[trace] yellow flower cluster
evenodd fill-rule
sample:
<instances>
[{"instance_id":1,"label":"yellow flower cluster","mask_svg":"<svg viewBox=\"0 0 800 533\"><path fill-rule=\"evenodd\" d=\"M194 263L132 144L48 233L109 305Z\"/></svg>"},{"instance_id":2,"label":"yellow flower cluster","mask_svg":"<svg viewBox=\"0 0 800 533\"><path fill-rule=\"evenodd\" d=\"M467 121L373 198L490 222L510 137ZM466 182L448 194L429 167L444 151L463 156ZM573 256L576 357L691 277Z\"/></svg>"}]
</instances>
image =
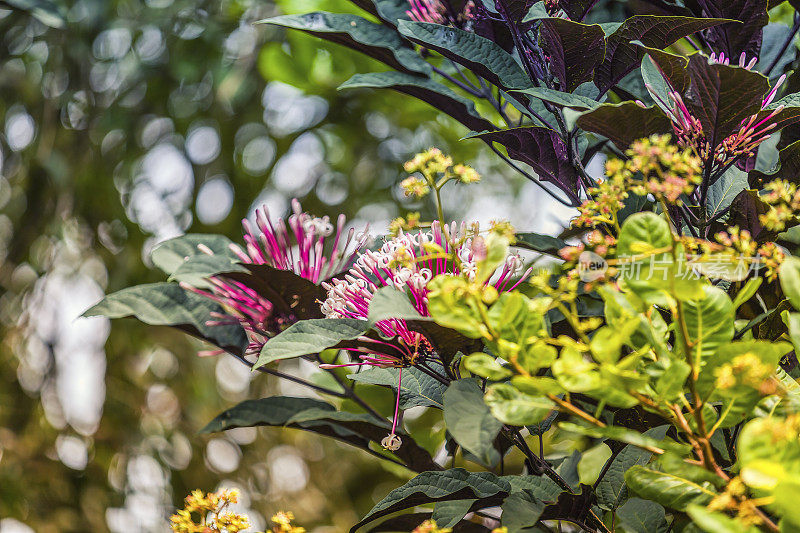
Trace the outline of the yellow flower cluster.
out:
<instances>
[{"instance_id":1,"label":"yellow flower cluster","mask_svg":"<svg viewBox=\"0 0 800 533\"><path fill-rule=\"evenodd\" d=\"M775 180L765 184L764 191L760 197L764 202L770 206L768 212L763 214L759 215L759 219L766 229L773 231L780 232L785 230L789 224L795 225L800 219L797 214L800 209L800 192L795 184L790 183L784 180Z\"/></svg>"},{"instance_id":2,"label":"yellow flower cluster","mask_svg":"<svg viewBox=\"0 0 800 533\"><path fill-rule=\"evenodd\" d=\"M172 531L178 533L235 533L249 528L250 524L247 516L224 511L231 504L235 504L238 500L238 491L234 489L205 494L200 490L196 490L186 497L184 509L179 510L170 519Z\"/></svg>"},{"instance_id":3,"label":"yellow flower cluster","mask_svg":"<svg viewBox=\"0 0 800 533\"><path fill-rule=\"evenodd\" d=\"M407 232L421 227L420 222L421 214L418 212L413 212L404 217L400 217L396 218L390 223L389 228L390 233L395 236L399 235L403 231Z\"/></svg>"},{"instance_id":4,"label":"yellow flower cluster","mask_svg":"<svg viewBox=\"0 0 800 533\"><path fill-rule=\"evenodd\" d=\"M480 176L476 170L469 166L461 164L454 165L451 157L444 155L438 148L431 148L426 151L418 154L404 164L405 171L409 173L419 173L422 177L410 176L402 181L401 186L406 196L421 198L430 193L432 188L440 189L448 181L455 179L465 184L480 182Z\"/></svg>"},{"instance_id":5,"label":"yellow flower cluster","mask_svg":"<svg viewBox=\"0 0 800 533\"><path fill-rule=\"evenodd\" d=\"M710 511L721 511L735 514L737 519L745 526L757 526L764 522L757 512L757 508L751 499L747 498L747 488L739 477L734 477L728 484L723 492L714 497L707 507Z\"/></svg>"},{"instance_id":6,"label":"yellow flower cluster","mask_svg":"<svg viewBox=\"0 0 800 533\"><path fill-rule=\"evenodd\" d=\"M453 529L449 528L439 528L434 520L426 520L414 529L411 533L451 533Z\"/></svg>"},{"instance_id":7,"label":"yellow flower cluster","mask_svg":"<svg viewBox=\"0 0 800 533\"><path fill-rule=\"evenodd\" d=\"M280 511L270 518L274 525L272 529L273 533L305 533L306 531L304 528L292 525L292 522L295 518L292 512L286 512Z\"/></svg>"},{"instance_id":8,"label":"yellow flower cluster","mask_svg":"<svg viewBox=\"0 0 800 533\"><path fill-rule=\"evenodd\" d=\"M422 198L430 193L431 189L427 181L423 178L415 176L411 176L401 181L400 185L406 197Z\"/></svg>"},{"instance_id":9,"label":"yellow flower cluster","mask_svg":"<svg viewBox=\"0 0 800 533\"><path fill-rule=\"evenodd\" d=\"M446 172L453 164L452 158L443 154L438 148L431 148L426 151L416 154L413 158L404 164L404 168L408 173L418 172L425 174L438 174Z\"/></svg>"},{"instance_id":10,"label":"yellow flower cluster","mask_svg":"<svg viewBox=\"0 0 800 533\"><path fill-rule=\"evenodd\" d=\"M642 196L653 194L657 200L679 205L681 195L690 194L701 181L701 162L691 151L680 149L672 143L670 135L654 135L636 142L625 152L629 160L611 159L606 163L606 178L598 182L597 186L589 189L590 197L579 209L580 215L572 221L574 227L596 227L602 225L608 225L619 229L617 215L624 206L624 200L632 193Z\"/></svg>"},{"instance_id":11,"label":"yellow flower cluster","mask_svg":"<svg viewBox=\"0 0 800 533\"><path fill-rule=\"evenodd\" d=\"M715 370L716 382L717 387L721 389L729 389L738 385L745 385L757 390L764 395L769 395L775 393L776 385L774 381L769 381L774 369L769 365L765 364L756 354L747 352L734 358L728 363L723 365Z\"/></svg>"}]
</instances>

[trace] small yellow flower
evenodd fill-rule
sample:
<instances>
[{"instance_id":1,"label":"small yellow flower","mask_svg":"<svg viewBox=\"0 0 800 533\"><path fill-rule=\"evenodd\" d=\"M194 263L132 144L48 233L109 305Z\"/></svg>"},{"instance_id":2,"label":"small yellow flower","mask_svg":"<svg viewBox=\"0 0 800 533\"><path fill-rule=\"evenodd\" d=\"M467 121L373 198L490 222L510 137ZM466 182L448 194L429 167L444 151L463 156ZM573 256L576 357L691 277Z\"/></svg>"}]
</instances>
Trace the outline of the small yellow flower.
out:
<instances>
[{"instance_id":1,"label":"small yellow flower","mask_svg":"<svg viewBox=\"0 0 800 533\"><path fill-rule=\"evenodd\" d=\"M430 187L427 181L421 177L411 176L401 181L400 185L406 197L411 197L422 198L430 193Z\"/></svg>"}]
</instances>

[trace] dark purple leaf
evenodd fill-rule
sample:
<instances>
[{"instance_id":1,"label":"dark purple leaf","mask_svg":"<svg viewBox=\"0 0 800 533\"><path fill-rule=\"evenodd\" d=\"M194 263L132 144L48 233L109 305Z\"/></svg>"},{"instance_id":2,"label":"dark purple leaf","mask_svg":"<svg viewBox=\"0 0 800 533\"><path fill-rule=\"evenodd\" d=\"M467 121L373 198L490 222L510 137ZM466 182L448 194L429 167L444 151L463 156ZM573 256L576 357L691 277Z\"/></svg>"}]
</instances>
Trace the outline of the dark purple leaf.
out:
<instances>
[{"instance_id":1,"label":"dark purple leaf","mask_svg":"<svg viewBox=\"0 0 800 533\"><path fill-rule=\"evenodd\" d=\"M652 106L644 108L633 102L628 101L617 104L603 104L594 110L584 113L578 118L577 123L584 130L602 135L610 139L618 148L625 150L636 140L649 136L655 133L666 133L672 131L670 120L656 107Z\"/></svg>"},{"instance_id":2,"label":"dark purple leaf","mask_svg":"<svg viewBox=\"0 0 800 533\"><path fill-rule=\"evenodd\" d=\"M744 190L739 193L730 206L730 218L725 224L727 227L736 226L741 229L749 231L755 240L761 242L770 241L774 239L777 234L764 228L759 219L759 216L764 214L769 210L769 206L760 199L756 190Z\"/></svg>"},{"instance_id":3,"label":"dark purple leaf","mask_svg":"<svg viewBox=\"0 0 800 533\"><path fill-rule=\"evenodd\" d=\"M671 16L637 15L628 19L612 34L607 39L605 59L595 72L595 83L603 94L626 75L639 66L644 53L641 47L631 43L631 41L639 41L646 47L662 49L684 37L705 29L731 21L723 19L718 19Z\"/></svg>"},{"instance_id":4,"label":"dark purple leaf","mask_svg":"<svg viewBox=\"0 0 800 533\"><path fill-rule=\"evenodd\" d=\"M739 128L742 121L759 112L763 99L769 88L768 81L763 75L740 68L717 63L711 64L705 56L697 54L691 57L688 66L691 83L686 103L693 115L701 122L704 134L712 147L716 147L720 142Z\"/></svg>"},{"instance_id":5,"label":"dark purple leaf","mask_svg":"<svg viewBox=\"0 0 800 533\"><path fill-rule=\"evenodd\" d=\"M243 266L250 272L233 272L222 274L226 278L241 282L272 302L276 310L287 317L293 316L298 319L324 318L318 302L326 298L325 290L320 286L292 272L278 269L265 265L247 264Z\"/></svg>"},{"instance_id":6,"label":"dark purple leaf","mask_svg":"<svg viewBox=\"0 0 800 533\"><path fill-rule=\"evenodd\" d=\"M568 158L568 151L564 142L556 132L547 128L539 127L521 127L496 131L473 134L468 137L480 138L487 142L496 142L506 147L509 156L514 159L530 165L537 173L541 179L555 184L572 198L577 198L578 192L578 174Z\"/></svg>"},{"instance_id":7,"label":"dark purple leaf","mask_svg":"<svg viewBox=\"0 0 800 533\"><path fill-rule=\"evenodd\" d=\"M582 21L598 0L561 0L559 3L559 7L566 13L571 20L576 21Z\"/></svg>"},{"instance_id":8,"label":"dark purple leaf","mask_svg":"<svg viewBox=\"0 0 800 533\"><path fill-rule=\"evenodd\" d=\"M688 61L685 57L673 54L652 48L643 48L651 58L664 78L668 81L672 87L680 93L683 94L688 87L690 80L687 68L688 66Z\"/></svg>"},{"instance_id":9,"label":"dark purple leaf","mask_svg":"<svg viewBox=\"0 0 800 533\"><path fill-rule=\"evenodd\" d=\"M763 27L770 21L767 12L767 0L697 0L703 16L738 20L740 24L730 23L712 28L705 35L713 51L718 53L724 52L727 57L737 59L743 51L748 57L757 56L761 47Z\"/></svg>"},{"instance_id":10,"label":"dark purple leaf","mask_svg":"<svg viewBox=\"0 0 800 533\"><path fill-rule=\"evenodd\" d=\"M530 8L535 2L535 0L495 0L495 4L501 14L505 14L512 22L517 23L521 22Z\"/></svg>"},{"instance_id":11,"label":"dark purple leaf","mask_svg":"<svg viewBox=\"0 0 800 533\"><path fill-rule=\"evenodd\" d=\"M571 92L584 82L591 80L596 67L602 63L605 55L605 34L599 25L588 25L557 18L542 19L541 26L542 47L549 60L550 70L560 81L562 91Z\"/></svg>"}]
</instances>

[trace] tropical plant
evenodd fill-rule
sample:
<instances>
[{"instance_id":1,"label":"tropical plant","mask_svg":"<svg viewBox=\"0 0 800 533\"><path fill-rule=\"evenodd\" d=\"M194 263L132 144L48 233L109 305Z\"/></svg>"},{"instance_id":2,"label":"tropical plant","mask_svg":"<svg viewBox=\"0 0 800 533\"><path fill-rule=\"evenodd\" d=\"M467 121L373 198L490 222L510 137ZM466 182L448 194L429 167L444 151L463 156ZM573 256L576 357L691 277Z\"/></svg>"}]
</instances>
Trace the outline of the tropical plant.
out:
<instances>
[{"instance_id":1,"label":"tropical plant","mask_svg":"<svg viewBox=\"0 0 800 533\"><path fill-rule=\"evenodd\" d=\"M516 232L506 221L485 228L448 220L441 200L451 186L479 181L478 172L432 148L407 162L401 188L408 196L433 198L437 217L431 221L414 212L391 223L392 234L373 247L369 234L304 212L298 202L286 222L261 211L245 225L244 247L221 236L192 234L161 243L150 257L170 280L116 291L87 312L91 315L134 316L149 324L174 326L215 346L203 355L231 356L255 370L306 385L321 398L274 396L244 401L211 420L205 432L252 426L286 426L333 437L417 475L380 501L352 530L408 531L425 523L458 530L552 531L564 522L586 531L792 531L800 527L800 515L793 505L800 468L800 397L793 346L800 343L800 261L791 255L800 205L796 179L800 107L794 74L782 74L796 59L797 14L792 29L770 21L767 1L676 3L654 0L634 4L643 12L618 21L582 22L615 12L612 2L503 0L469 2L376 0L355 2L367 15L316 13L276 17L264 22L302 30L364 52L396 70L355 76L341 88L391 88L418 98L454 117L509 164L558 201L578 211L561 237ZM309 380L281 371L279 362L300 357L320 368ZM525 269L523 251L560 258L551 268ZM380 387L395 391L392 413L371 398ZM603 175L587 170L602 155L609 156ZM411 408L425 408L426 416L413 420Z\"/></svg>"}]
</instances>

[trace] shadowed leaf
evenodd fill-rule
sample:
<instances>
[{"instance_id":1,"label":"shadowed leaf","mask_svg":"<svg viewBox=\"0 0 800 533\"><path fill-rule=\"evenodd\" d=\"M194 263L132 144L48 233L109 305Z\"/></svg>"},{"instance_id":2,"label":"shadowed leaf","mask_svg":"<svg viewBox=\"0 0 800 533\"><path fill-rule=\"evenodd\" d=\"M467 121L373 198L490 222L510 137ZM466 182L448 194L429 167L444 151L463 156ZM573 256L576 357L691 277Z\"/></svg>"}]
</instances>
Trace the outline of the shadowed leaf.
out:
<instances>
[{"instance_id":1,"label":"shadowed leaf","mask_svg":"<svg viewBox=\"0 0 800 533\"><path fill-rule=\"evenodd\" d=\"M374 23L356 15L321 12L313 12L300 15L285 15L259 21L258 24L270 24L303 31L317 37L343 45L363 53L386 64L399 71L411 73L424 73L430 71L430 67L398 34L395 30L384 25Z\"/></svg>"},{"instance_id":2,"label":"shadowed leaf","mask_svg":"<svg viewBox=\"0 0 800 533\"><path fill-rule=\"evenodd\" d=\"M401 21L398 27L400 33L412 41L438 53L466 67L472 72L501 87L508 89L529 87L532 83L521 67L513 57L492 41L472 33L453 27L421 22Z\"/></svg>"},{"instance_id":3,"label":"shadowed leaf","mask_svg":"<svg viewBox=\"0 0 800 533\"><path fill-rule=\"evenodd\" d=\"M577 120L577 125L587 131L600 134L608 138L619 148L623 150L627 149L634 141L656 133L666 133L672 131L671 122L656 106L652 106L644 108L633 102L628 101L617 104L603 104L595 109L581 114Z\"/></svg>"},{"instance_id":4,"label":"shadowed leaf","mask_svg":"<svg viewBox=\"0 0 800 533\"><path fill-rule=\"evenodd\" d=\"M456 119L470 129L478 131L495 129L492 123L481 117L475 109L473 102L456 94L447 87L432 80L397 72L357 74L339 87L339 90L361 88L389 88L415 97L433 106Z\"/></svg>"},{"instance_id":5,"label":"shadowed leaf","mask_svg":"<svg viewBox=\"0 0 800 533\"><path fill-rule=\"evenodd\" d=\"M767 12L767 0L696 0L698 5L702 8L704 16L737 20L740 23L730 23L718 26L706 32L706 37L712 50L725 53L727 57L737 59L743 52L749 57L758 56L761 47L763 27L768 23L769 19Z\"/></svg>"},{"instance_id":6,"label":"shadowed leaf","mask_svg":"<svg viewBox=\"0 0 800 533\"><path fill-rule=\"evenodd\" d=\"M550 70L559 79L561 90L572 93L583 82L591 80L595 69L603 61L605 54L605 34L599 25L589 25L558 18L548 18L541 21L541 30L542 47L550 60Z\"/></svg>"},{"instance_id":7,"label":"shadowed leaf","mask_svg":"<svg viewBox=\"0 0 800 533\"><path fill-rule=\"evenodd\" d=\"M646 47L663 49L679 39L705 29L730 21L725 19L646 15L636 15L623 22L607 39L605 59L595 72L595 83L602 93L609 89L630 72L638 67L645 52L643 48L631 41L639 41Z\"/></svg>"}]
</instances>

